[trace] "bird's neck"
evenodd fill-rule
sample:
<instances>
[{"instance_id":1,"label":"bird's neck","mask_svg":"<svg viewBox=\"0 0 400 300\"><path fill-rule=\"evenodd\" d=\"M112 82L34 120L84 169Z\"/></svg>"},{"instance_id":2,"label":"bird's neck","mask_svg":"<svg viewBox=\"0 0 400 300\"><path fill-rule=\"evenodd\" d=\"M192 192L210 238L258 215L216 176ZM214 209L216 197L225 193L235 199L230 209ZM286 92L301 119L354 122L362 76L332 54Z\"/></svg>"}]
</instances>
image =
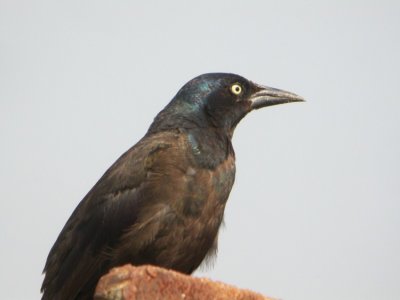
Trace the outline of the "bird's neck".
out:
<instances>
[{"instance_id":1,"label":"bird's neck","mask_svg":"<svg viewBox=\"0 0 400 300\"><path fill-rule=\"evenodd\" d=\"M189 147L191 151L192 156L197 164L201 167L211 169L213 169L226 160L230 156L234 156L234 152L231 141L231 136L224 131L216 128L196 128L194 129L185 130Z\"/></svg>"}]
</instances>

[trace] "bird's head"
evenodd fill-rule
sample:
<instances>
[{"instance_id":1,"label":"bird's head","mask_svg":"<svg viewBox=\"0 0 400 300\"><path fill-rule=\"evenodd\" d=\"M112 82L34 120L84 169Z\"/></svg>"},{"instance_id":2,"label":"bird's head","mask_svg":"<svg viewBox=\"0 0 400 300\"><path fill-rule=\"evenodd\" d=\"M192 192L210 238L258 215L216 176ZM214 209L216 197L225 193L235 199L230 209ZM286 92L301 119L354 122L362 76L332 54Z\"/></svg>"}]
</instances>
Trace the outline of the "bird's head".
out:
<instances>
[{"instance_id":1,"label":"bird's head","mask_svg":"<svg viewBox=\"0 0 400 300\"><path fill-rule=\"evenodd\" d=\"M184 85L170 103L158 114L148 132L157 132L177 128L183 128L187 129L196 128L219 128L231 134L238 123L244 116L252 110L273 105L294 102L305 101L302 97L289 92L256 84L238 75L226 73L209 73L198 76Z\"/></svg>"}]
</instances>

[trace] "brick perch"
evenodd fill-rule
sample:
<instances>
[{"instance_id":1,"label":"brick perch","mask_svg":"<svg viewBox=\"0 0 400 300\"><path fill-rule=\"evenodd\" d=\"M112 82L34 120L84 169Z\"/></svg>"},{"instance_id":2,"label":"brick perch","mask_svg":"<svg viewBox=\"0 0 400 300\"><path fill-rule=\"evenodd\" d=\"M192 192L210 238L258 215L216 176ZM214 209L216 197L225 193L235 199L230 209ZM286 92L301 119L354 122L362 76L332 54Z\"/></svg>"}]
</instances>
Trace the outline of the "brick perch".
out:
<instances>
[{"instance_id":1,"label":"brick perch","mask_svg":"<svg viewBox=\"0 0 400 300\"><path fill-rule=\"evenodd\" d=\"M221 300L273 300L262 295L248 290L238 288L222 283L203 278L198 278L186 275L170 270L148 265L137 267L130 265L127 265L113 269L99 280L95 293L94 300L145 300L149 299L154 300L175 300L179 299L194 300L202 300L206 299Z\"/></svg>"}]
</instances>

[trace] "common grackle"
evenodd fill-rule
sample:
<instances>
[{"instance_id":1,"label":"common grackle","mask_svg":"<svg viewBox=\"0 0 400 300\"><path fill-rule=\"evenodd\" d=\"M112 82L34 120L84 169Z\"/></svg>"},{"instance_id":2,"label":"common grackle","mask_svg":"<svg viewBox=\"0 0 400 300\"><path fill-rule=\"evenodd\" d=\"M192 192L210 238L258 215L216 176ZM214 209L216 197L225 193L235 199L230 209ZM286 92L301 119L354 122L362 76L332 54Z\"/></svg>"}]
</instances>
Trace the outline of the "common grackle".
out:
<instances>
[{"instance_id":1,"label":"common grackle","mask_svg":"<svg viewBox=\"0 0 400 300\"><path fill-rule=\"evenodd\" d=\"M211 73L196 77L183 86L172 100L156 117L144 137L117 160L105 173L78 205L63 228L49 254L44 268L45 276L41 290L43 294L42 299L50 300L92 299L97 280L111 268L128 263L135 265L151 264L191 274L206 257L216 253L218 230L223 219L224 208L235 179L235 156L231 141L233 131L240 120L251 110L278 104L303 101L301 97L288 92L256 84L238 75L221 73Z\"/></svg>"}]
</instances>

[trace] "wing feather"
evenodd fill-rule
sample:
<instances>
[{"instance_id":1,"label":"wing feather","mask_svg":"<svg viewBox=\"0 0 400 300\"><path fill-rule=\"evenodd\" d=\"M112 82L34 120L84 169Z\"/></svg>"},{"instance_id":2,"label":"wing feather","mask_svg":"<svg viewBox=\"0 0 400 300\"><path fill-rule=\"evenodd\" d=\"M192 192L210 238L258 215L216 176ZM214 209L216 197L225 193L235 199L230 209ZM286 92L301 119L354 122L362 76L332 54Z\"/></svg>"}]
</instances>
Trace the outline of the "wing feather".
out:
<instances>
[{"instance_id":1,"label":"wing feather","mask_svg":"<svg viewBox=\"0 0 400 300\"><path fill-rule=\"evenodd\" d=\"M149 178L153 162L152 156L156 155L159 150L166 150L170 147L163 137L162 142L155 137L141 141L125 153L112 165L80 203L74 211L58 237L48 256L44 270L45 276L42 287L43 299L69 299L82 298L84 294L90 299L93 294L93 290L96 285L98 278L108 270L110 262L110 254L129 228L135 225L142 208L147 206L142 204L152 202L152 185L157 184ZM165 211L165 206L159 206L160 211ZM157 226L153 226L153 230L157 230ZM145 242L141 236L141 243ZM152 234L146 237L151 238Z\"/></svg>"}]
</instances>

